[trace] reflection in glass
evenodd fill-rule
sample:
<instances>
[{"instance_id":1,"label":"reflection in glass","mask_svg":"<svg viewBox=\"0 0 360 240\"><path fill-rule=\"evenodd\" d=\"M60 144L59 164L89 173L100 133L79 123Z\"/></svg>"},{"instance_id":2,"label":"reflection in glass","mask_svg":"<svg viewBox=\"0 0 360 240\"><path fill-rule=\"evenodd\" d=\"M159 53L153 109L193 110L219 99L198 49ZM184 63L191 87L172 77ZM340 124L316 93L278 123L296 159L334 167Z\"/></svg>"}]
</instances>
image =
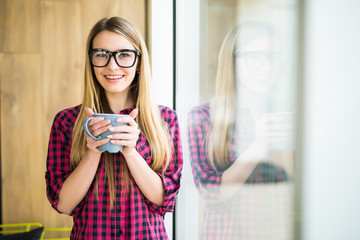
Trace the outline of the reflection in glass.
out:
<instances>
[{"instance_id":1,"label":"reflection in glass","mask_svg":"<svg viewBox=\"0 0 360 240\"><path fill-rule=\"evenodd\" d=\"M282 107L277 101L278 90L284 70L284 50L279 35L271 25L259 22L246 22L232 28L225 37L219 54L215 88L215 95L210 102L193 108L188 114L188 141L190 153L192 171L195 184L204 202L204 214L201 239L274 239L278 240L291 238L291 207L292 186L291 182L293 159L293 109Z\"/></svg>"}]
</instances>

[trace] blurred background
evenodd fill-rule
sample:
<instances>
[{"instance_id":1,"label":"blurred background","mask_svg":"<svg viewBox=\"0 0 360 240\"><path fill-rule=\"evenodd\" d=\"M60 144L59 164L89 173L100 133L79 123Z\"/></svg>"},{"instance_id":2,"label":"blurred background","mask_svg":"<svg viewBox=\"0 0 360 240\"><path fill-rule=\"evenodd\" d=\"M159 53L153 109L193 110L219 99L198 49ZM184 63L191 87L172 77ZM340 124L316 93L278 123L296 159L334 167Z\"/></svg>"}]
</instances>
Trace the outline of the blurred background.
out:
<instances>
[{"instance_id":1,"label":"blurred background","mask_svg":"<svg viewBox=\"0 0 360 240\"><path fill-rule=\"evenodd\" d=\"M82 98L86 37L92 25L102 17L119 16L129 19L140 29L148 45L151 57L154 92L158 103L172 107L178 112L184 153L184 164L182 184L174 214L167 214L165 218L170 239L199 239L203 225L204 203L195 186L191 171L187 131L187 116L192 107L209 102L214 97L216 73L220 48L226 34L234 25L250 21L263 22L274 26L281 41L283 57L283 70L273 97L283 111L293 111L296 117L293 126L294 139L293 190L286 193L291 200L291 217L287 223L289 233L285 239L307 239L311 240L328 239L360 239L360 191L358 186L360 182L360 155L358 144L360 140L360 100L358 92L360 88L360 40L359 21L360 1L353 0L168 0L0 0L0 65L1 201L1 223L41 222L45 227L72 227L72 217L59 214L52 209L45 195L45 169L48 139L51 125L55 114L62 109L79 104Z\"/></svg>"},{"instance_id":2,"label":"blurred background","mask_svg":"<svg viewBox=\"0 0 360 240\"><path fill-rule=\"evenodd\" d=\"M96 0L86 1L71 0L67 1L17 0L0 0L0 48L1 104L1 184L2 206L1 211L2 223L40 222L48 227L67 227L72 226L72 218L56 213L50 206L45 194L45 183L44 178L47 149L50 128L55 115L59 110L79 104L82 100L84 67L86 52L85 47L87 36L92 26L101 18L115 15L127 18L136 24L146 39L148 38L147 30L149 27L147 2L143 0L127 1L116 0L100 1Z\"/></svg>"}]
</instances>

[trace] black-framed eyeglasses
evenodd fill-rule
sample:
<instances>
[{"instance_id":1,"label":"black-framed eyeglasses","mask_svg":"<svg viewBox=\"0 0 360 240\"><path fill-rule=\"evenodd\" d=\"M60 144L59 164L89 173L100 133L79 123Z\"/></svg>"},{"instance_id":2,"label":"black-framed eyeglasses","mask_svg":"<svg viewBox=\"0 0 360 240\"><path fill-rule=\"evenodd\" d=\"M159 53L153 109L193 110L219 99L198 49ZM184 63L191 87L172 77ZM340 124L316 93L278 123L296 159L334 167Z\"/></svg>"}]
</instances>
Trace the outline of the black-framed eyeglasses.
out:
<instances>
[{"instance_id":1,"label":"black-framed eyeglasses","mask_svg":"<svg viewBox=\"0 0 360 240\"><path fill-rule=\"evenodd\" d=\"M283 64L283 56L281 53L277 52L270 53L250 51L248 52L242 52L238 51L233 53L235 58L240 57L244 57L245 59L246 64L251 68L261 68L264 64L267 59L270 63L272 67L277 68L281 67Z\"/></svg>"},{"instance_id":2,"label":"black-framed eyeglasses","mask_svg":"<svg viewBox=\"0 0 360 240\"><path fill-rule=\"evenodd\" d=\"M118 66L124 68L128 68L133 67L136 61L137 56L140 56L140 52L138 50L130 49L125 49L114 51L113 52L105 49L89 49L89 56L91 64L95 67L103 67L107 66L110 61L111 57L113 56Z\"/></svg>"}]
</instances>

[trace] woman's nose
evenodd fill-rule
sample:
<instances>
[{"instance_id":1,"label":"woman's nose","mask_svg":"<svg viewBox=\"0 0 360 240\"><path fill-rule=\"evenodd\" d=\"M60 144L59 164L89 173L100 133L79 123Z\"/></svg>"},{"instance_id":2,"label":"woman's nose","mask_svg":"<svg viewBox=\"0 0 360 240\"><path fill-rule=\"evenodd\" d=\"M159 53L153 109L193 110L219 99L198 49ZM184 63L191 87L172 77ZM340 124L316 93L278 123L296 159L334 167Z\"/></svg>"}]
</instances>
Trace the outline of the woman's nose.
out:
<instances>
[{"instance_id":1,"label":"woman's nose","mask_svg":"<svg viewBox=\"0 0 360 240\"><path fill-rule=\"evenodd\" d=\"M116 64L115 56L112 56L111 55L110 60L108 64L108 68L113 69L115 69L119 67L117 63Z\"/></svg>"}]
</instances>

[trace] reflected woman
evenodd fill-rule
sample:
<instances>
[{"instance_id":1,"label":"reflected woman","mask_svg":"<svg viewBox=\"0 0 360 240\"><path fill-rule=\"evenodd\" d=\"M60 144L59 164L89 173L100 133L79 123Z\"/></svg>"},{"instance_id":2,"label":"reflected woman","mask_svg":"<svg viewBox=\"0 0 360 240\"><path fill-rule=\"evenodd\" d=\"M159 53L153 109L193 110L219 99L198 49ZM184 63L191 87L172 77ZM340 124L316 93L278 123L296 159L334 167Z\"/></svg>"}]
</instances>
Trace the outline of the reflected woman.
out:
<instances>
[{"instance_id":1,"label":"reflected woman","mask_svg":"<svg viewBox=\"0 0 360 240\"><path fill-rule=\"evenodd\" d=\"M257 22L249 22L233 27L225 37L219 54L216 81L216 92L214 98L209 103L195 107L189 112L188 121L188 137L191 159L192 172L197 189L204 200L204 219L202 233L202 239L289 239L291 230L290 212L291 206L291 186L290 179L292 172L291 130L292 126L289 110L279 112L280 108L276 103L275 93L281 75L283 71L281 47L279 37L271 26Z\"/></svg>"}]
</instances>

